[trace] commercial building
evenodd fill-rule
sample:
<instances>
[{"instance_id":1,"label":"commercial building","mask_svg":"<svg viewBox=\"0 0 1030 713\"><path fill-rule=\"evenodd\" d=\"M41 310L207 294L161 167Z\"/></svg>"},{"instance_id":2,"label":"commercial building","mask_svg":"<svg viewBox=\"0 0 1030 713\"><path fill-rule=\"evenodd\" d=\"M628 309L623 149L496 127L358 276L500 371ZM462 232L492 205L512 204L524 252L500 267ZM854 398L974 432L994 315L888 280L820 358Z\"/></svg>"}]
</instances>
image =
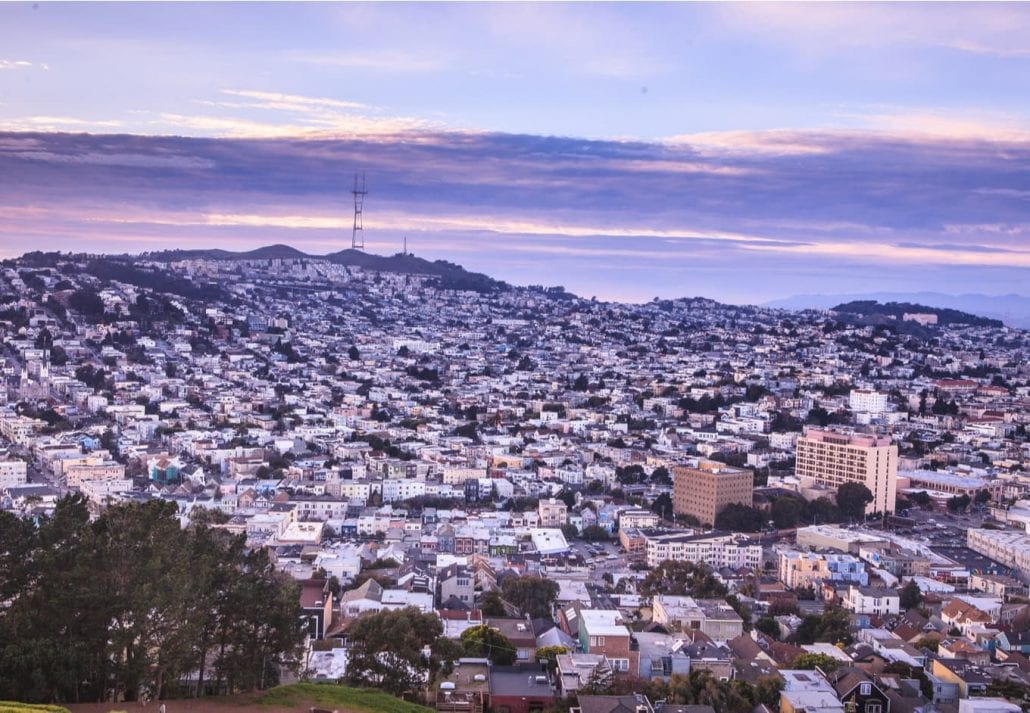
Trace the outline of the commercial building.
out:
<instances>
[{"instance_id":1,"label":"commercial building","mask_svg":"<svg viewBox=\"0 0 1030 713\"><path fill-rule=\"evenodd\" d=\"M796 475L803 481L816 482L836 489L848 482L864 484L874 496L866 509L866 513L881 512L894 512L896 498L898 459L898 450L889 437L860 434L847 434L811 428L798 440L796 454Z\"/></svg>"},{"instance_id":2,"label":"commercial building","mask_svg":"<svg viewBox=\"0 0 1030 713\"><path fill-rule=\"evenodd\" d=\"M887 395L876 391L864 389L854 389L850 392L849 401L849 406L852 411L858 413L867 413L880 414L887 410Z\"/></svg>"},{"instance_id":3,"label":"commercial building","mask_svg":"<svg viewBox=\"0 0 1030 713\"><path fill-rule=\"evenodd\" d=\"M10 487L27 484L27 465L25 461L17 459L13 459L7 460L0 460L0 490Z\"/></svg>"},{"instance_id":4,"label":"commercial building","mask_svg":"<svg viewBox=\"0 0 1030 713\"><path fill-rule=\"evenodd\" d=\"M540 527L545 528L559 528L567 522L567 505L563 501L553 498L548 499L540 499L538 506L538 510Z\"/></svg>"},{"instance_id":5,"label":"commercial building","mask_svg":"<svg viewBox=\"0 0 1030 713\"><path fill-rule=\"evenodd\" d=\"M1014 575L1023 581L1030 581L1030 534L1012 531L1003 531L983 529L968 529L967 534L967 547L1014 570Z\"/></svg>"},{"instance_id":6,"label":"commercial building","mask_svg":"<svg viewBox=\"0 0 1030 713\"><path fill-rule=\"evenodd\" d=\"M674 468L673 504L675 513L693 516L706 525L714 525L715 519L724 508L732 504L751 506L754 485L752 470L732 467L716 461L701 461L697 467L679 466Z\"/></svg>"},{"instance_id":7,"label":"commercial building","mask_svg":"<svg viewBox=\"0 0 1030 713\"><path fill-rule=\"evenodd\" d=\"M646 536L646 563L652 568L667 560L701 562L713 568L757 568L762 566L762 546L749 540L743 535L713 532L701 534L666 534Z\"/></svg>"}]
</instances>

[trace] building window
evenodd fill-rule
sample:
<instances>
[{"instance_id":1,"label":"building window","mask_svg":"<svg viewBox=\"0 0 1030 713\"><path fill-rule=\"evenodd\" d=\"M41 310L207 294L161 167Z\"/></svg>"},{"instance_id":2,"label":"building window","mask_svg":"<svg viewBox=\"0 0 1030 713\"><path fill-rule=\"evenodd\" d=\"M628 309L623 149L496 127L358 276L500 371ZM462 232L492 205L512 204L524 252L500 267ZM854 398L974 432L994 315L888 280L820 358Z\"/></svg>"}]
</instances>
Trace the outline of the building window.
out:
<instances>
[{"instance_id":1,"label":"building window","mask_svg":"<svg viewBox=\"0 0 1030 713\"><path fill-rule=\"evenodd\" d=\"M629 669L629 659L621 658L612 658L614 659L609 659L609 661L613 670L621 672L627 672Z\"/></svg>"},{"instance_id":2,"label":"building window","mask_svg":"<svg viewBox=\"0 0 1030 713\"><path fill-rule=\"evenodd\" d=\"M871 695L871 683L865 682L860 684L860 695L865 696Z\"/></svg>"},{"instance_id":3,"label":"building window","mask_svg":"<svg viewBox=\"0 0 1030 713\"><path fill-rule=\"evenodd\" d=\"M882 708L880 702L868 702L865 707L865 713L882 713Z\"/></svg>"}]
</instances>

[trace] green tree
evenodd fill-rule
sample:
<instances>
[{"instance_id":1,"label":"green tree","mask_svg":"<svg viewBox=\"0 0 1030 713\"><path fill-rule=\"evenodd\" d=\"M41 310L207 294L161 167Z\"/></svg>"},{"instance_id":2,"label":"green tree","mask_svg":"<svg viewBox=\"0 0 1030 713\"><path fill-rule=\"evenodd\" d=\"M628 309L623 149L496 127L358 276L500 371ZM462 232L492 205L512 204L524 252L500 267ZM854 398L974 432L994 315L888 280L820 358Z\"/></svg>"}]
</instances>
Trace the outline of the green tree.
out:
<instances>
[{"instance_id":1,"label":"green tree","mask_svg":"<svg viewBox=\"0 0 1030 713\"><path fill-rule=\"evenodd\" d=\"M838 606L830 606L818 615L810 615L803 618L793 637L800 644L810 644L818 642L850 644L852 639L850 618L847 611Z\"/></svg>"},{"instance_id":2,"label":"green tree","mask_svg":"<svg viewBox=\"0 0 1030 713\"><path fill-rule=\"evenodd\" d=\"M759 618L755 624L755 629L774 639L778 639L780 635L780 629L778 624L772 616L764 616Z\"/></svg>"},{"instance_id":3,"label":"green tree","mask_svg":"<svg viewBox=\"0 0 1030 713\"><path fill-rule=\"evenodd\" d=\"M804 510L804 503L797 498L788 496L783 496L776 499L771 508L771 516L776 528L783 529L796 527Z\"/></svg>"},{"instance_id":4,"label":"green tree","mask_svg":"<svg viewBox=\"0 0 1030 713\"><path fill-rule=\"evenodd\" d=\"M504 578L501 588L504 599L516 606L522 613L534 618L547 618L551 616L552 609L556 602L559 591L559 584L549 579L532 575Z\"/></svg>"},{"instance_id":5,"label":"green tree","mask_svg":"<svg viewBox=\"0 0 1030 713\"><path fill-rule=\"evenodd\" d=\"M737 532L758 532L764 529L767 521L763 513L752 507L745 505L734 503L722 509L715 518L715 529Z\"/></svg>"},{"instance_id":6,"label":"green tree","mask_svg":"<svg viewBox=\"0 0 1030 713\"><path fill-rule=\"evenodd\" d=\"M917 583L913 580L909 580L909 582L901 589L900 593L899 602L902 609L906 611L918 607L922 600L922 596L921 591Z\"/></svg>"},{"instance_id":7,"label":"green tree","mask_svg":"<svg viewBox=\"0 0 1030 713\"><path fill-rule=\"evenodd\" d=\"M841 484L837 491L836 498L837 506L844 517L857 520L864 518L866 506L873 501L874 497L864 484L852 482Z\"/></svg>"},{"instance_id":8,"label":"green tree","mask_svg":"<svg viewBox=\"0 0 1030 713\"><path fill-rule=\"evenodd\" d=\"M495 665L513 665L517 659L517 652L513 644L498 630L484 624L464 630L460 637L464 653L467 657L487 658Z\"/></svg>"},{"instance_id":9,"label":"green tree","mask_svg":"<svg viewBox=\"0 0 1030 713\"><path fill-rule=\"evenodd\" d=\"M480 597L479 607L483 615L487 617L502 617L507 616L507 611L505 607L500 593L495 590L490 590L483 593Z\"/></svg>"},{"instance_id":10,"label":"green tree","mask_svg":"<svg viewBox=\"0 0 1030 713\"><path fill-rule=\"evenodd\" d=\"M640 593L649 596L663 594L679 596L688 595L701 598L724 597L727 593L724 585L715 577L708 566L701 562L665 560L646 575L639 588Z\"/></svg>"},{"instance_id":11,"label":"green tree","mask_svg":"<svg viewBox=\"0 0 1030 713\"><path fill-rule=\"evenodd\" d=\"M562 646L555 645L538 648L536 652L536 660L539 662L546 662L550 670L554 670L557 665L556 657L569 653L569 648Z\"/></svg>"},{"instance_id":12,"label":"green tree","mask_svg":"<svg viewBox=\"0 0 1030 713\"><path fill-rule=\"evenodd\" d=\"M350 685L379 688L397 696L421 688L430 671L430 662L423 654L423 649L437 641L443 630L439 619L434 614L424 614L414 607L363 614L346 629L351 651L345 678Z\"/></svg>"},{"instance_id":13,"label":"green tree","mask_svg":"<svg viewBox=\"0 0 1030 713\"><path fill-rule=\"evenodd\" d=\"M949 511L954 512L962 512L966 510L971 502L971 497L967 494L962 494L962 495L950 497L946 504Z\"/></svg>"},{"instance_id":14,"label":"green tree","mask_svg":"<svg viewBox=\"0 0 1030 713\"><path fill-rule=\"evenodd\" d=\"M840 662L836 659L826 654L818 653L804 653L797 656L793 661L791 665L792 669L811 670L818 668L825 673L829 673L835 670L840 666Z\"/></svg>"},{"instance_id":15,"label":"green tree","mask_svg":"<svg viewBox=\"0 0 1030 713\"><path fill-rule=\"evenodd\" d=\"M784 687L784 682L781 677L772 675L762 675L756 680L754 686L757 702L761 703L774 710L778 708L780 700L780 695Z\"/></svg>"}]
</instances>

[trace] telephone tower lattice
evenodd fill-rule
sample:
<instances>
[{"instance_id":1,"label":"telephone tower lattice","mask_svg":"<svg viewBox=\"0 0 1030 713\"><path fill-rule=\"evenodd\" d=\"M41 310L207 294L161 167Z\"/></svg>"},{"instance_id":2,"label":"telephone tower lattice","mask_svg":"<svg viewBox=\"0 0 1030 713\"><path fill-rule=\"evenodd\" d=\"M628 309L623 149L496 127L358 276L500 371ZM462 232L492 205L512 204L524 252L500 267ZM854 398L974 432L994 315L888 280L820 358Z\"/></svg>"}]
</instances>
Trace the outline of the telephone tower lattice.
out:
<instances>
[{"instance_id":1,"label":"telephone tower lattice","mask_svg":"<svg viewBox=\"0 0 1030 713\"><path fill-rule=\"evenodd\" d=\"M364 198L367 194L365 179L365 175L361 174L360 182L357 174L355 174L354 181L354 188L352 191L354 198L354 215L352 235L352 249L364 249L364 239L362 215L363 205Z\"/></svg>"}]
</instances>

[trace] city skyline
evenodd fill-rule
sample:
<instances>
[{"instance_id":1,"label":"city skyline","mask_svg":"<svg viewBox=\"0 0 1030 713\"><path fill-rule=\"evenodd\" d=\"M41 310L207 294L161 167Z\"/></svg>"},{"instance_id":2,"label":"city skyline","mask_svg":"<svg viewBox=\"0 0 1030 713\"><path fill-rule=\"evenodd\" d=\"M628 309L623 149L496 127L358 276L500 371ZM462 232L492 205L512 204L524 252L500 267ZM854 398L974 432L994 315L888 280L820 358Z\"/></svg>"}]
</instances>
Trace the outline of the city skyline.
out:
<instances>
[{"instance_id":1,"label":"city skyline","mask_svg":"<svg viewBox=\"0 0 1030 713\"><path fill-rule=\"evenodd\" d=\"M1028 166L1026 6L1019 5L774 4L634 5L358 5L42 4L0 6L0 182L6 219L0 230L4 258L34 249L122 252L201 247L247 249L279 241L315 253L349 246L351 176L358 170L369 175L365 242L370 252L397 253L406 237L416 255L448 259L518 284L561 284L580 295L632 301L697 294L734 302L759 302L801 293L857 293L879 291L1024 292L1030 264L1027 236Z\"/></svg>"}]
</instances>

